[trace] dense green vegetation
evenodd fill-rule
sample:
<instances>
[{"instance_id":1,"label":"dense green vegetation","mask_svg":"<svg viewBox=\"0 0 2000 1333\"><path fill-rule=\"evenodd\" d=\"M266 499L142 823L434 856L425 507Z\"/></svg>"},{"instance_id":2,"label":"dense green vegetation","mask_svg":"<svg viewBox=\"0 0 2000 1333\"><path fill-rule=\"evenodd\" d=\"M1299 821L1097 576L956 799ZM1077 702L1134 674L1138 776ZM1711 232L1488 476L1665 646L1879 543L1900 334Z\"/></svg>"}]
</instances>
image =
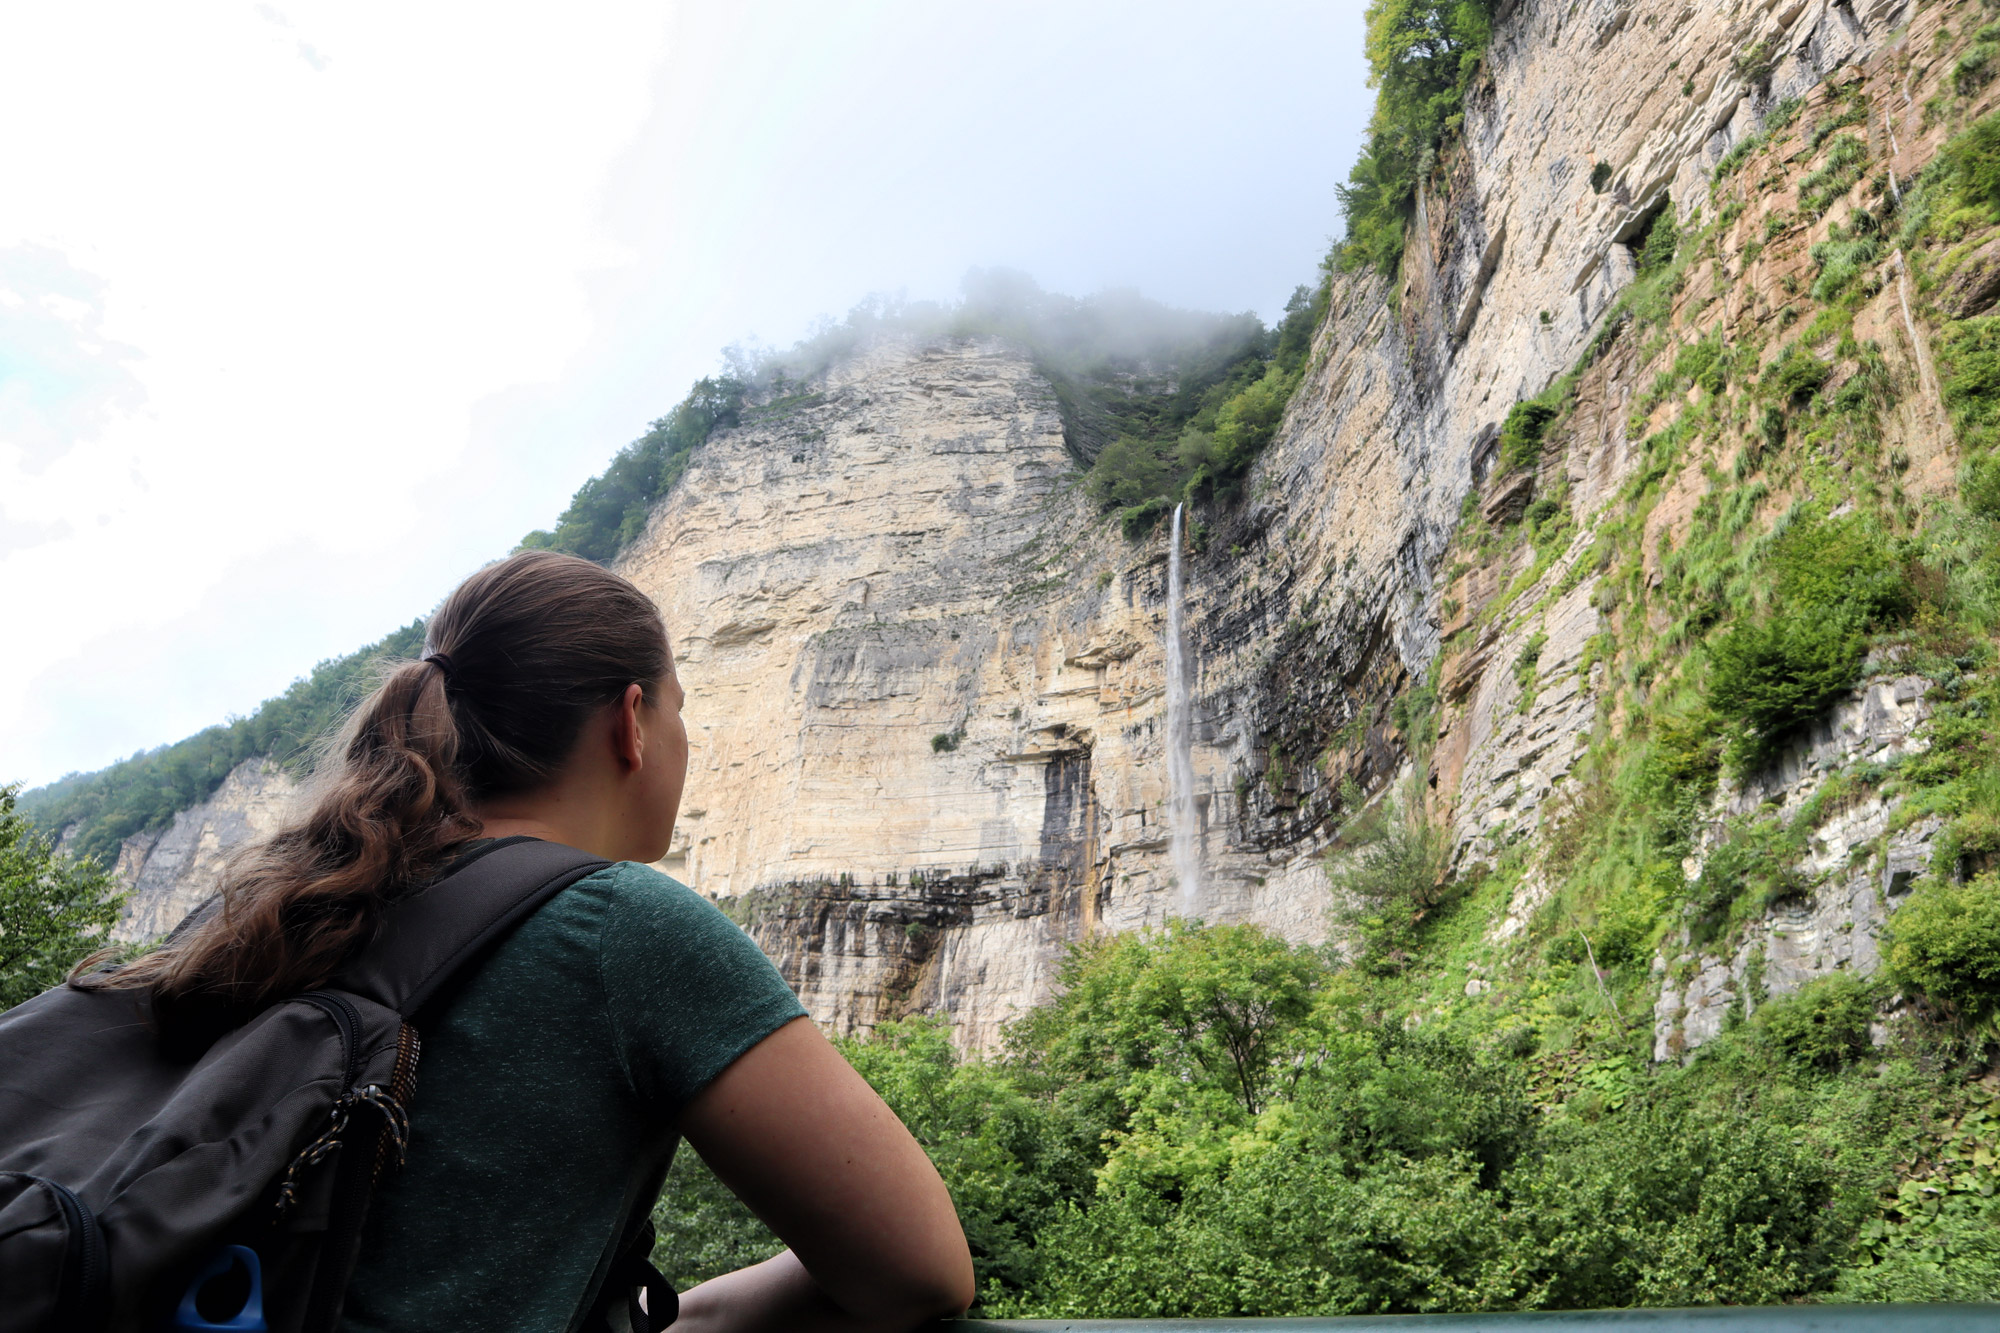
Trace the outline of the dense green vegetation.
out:
<instances>
[{"instance_id":1,"label":"dense green vegetation","mask_svg":"<svg viewBox=\"0 0 2000 1333\"><path fill-rule=\"evenodd\" d=\"M1368 267L1393 278L1402 259L1405 230L1414 213L1418 189L1437 172L1441 150L1462 124L1464 101L1491 37L1492 0L1371 0L1367 13L1366 53L1377 98L1361 153L1339 195L1345 221L1345 237L1334 258L1343 272Z\"/></svg>"},{"instance_id":2,"label":"dense green vegetation","mask_svg":"<svg viewBox=\"0 0 2000 1333\"><path fill-rule=\"evenodd\" d=\"M1203 498L1226 502L1236 497L1252 463L1274 436L1289 400L1306 373L1313 336L1324 314L1328 289L1323 284L1316 293L1301 285L1290 297L1283 322L1268 333L1256 325L1223 356L1183 360L1176 370L1172 392L1155 396L1144 410L1137 405L1145 401L1114 389L1127 406L1109 422L1108 437L1093 461L1085 481L1102 509L1120 511L1124 534L1135 539L1149 531L1177 500ZM1116 385L1116 381L1100 372L1098 383ZM1088 379L1077 375L1068 382L1088 385Z\"/></svg>"},{"instance_id":3,"label":"dense green vegetation","mask_svg":"<svg viewBox=\"0 0 2000 1333\"><path fill-rule=\"evenodd\" d=\"M16 808L17 787L0 787L0 1011L21 1003L60 981L74 962L105 942L105 933L116 920L122 901L105 872L93 864L56 852L49 837L39 831Z\"/></svg>"},{"instance_id":4,"label":"dense green vegetation","mask_svg":"<svg viewBox=\"0 0 2000 1333\"><path fill-rule=\"evenodd\" d=\"M932 1020L891 1024L845 1050L930 1150L958 1200L979 1265L981 1314L1030 1317L1207 1317L1769 1302L1817 1296L1922 1299L2000 1297L2000 1200L1993 1197L1991 1091L1962 1083L1967 1048L1916 1024L1879 1053L1868 1044L1877 992L1844 976L1764 1007L1689 1063L1648 1073L1641 1040L1597 1003L1579 1020L1578 963L1546 945L1505 1005L1447 997L1490 885L1423 927L1426 961L1387 973L1243 928L1178 927L1089 943L1071 952L1057 998L1016 1022L996 1059L962 1060ZM770 1254L777 1246L691 1156L673 1171L656 1259L682 1285ZM1963 1128L1962 1170L1945 1188L1956 1210L1903 1209L1896 1166L1947 1151L1932 1117L1941 1110ZM1990 1003L1997 983L1951 971Z\"/></svg>"},{"instance_id":5,"label":"dense green vegetation","mask_svg":"<svg viewBox=\"0 0 2000 1333\"><path fill-rule=\"evenodd\" d=\"M653 422L645 434L617 454L605 471L583 484L552 530L535 530L522 540L522 548L558 550L606 564L641 533L654 505L682 476L693 453L714 430L736 424L742 411L746 386L734 377L702 378L669 414Z\"/></svg>"},{"instance_id":6,"label":"dense green vegetation","mask_svg":"<svg viewBox=\"0 0 2000 1333\"><path fill-rule=\"evenodd\" d=\"M266 755L301 772L311 766L314 743L334 730L350 708L371 688L379 663L416 656L423 643L423 625L417 621L352 654L326 661L248 716L207 728L184 740L144 752L93 773L70 776L21 796L20 812L44 830L70 830L68 850L109 866L127 836L165 827L175 813L208 799L233 768L248 758Z\"/></svg>"}]
</instances>

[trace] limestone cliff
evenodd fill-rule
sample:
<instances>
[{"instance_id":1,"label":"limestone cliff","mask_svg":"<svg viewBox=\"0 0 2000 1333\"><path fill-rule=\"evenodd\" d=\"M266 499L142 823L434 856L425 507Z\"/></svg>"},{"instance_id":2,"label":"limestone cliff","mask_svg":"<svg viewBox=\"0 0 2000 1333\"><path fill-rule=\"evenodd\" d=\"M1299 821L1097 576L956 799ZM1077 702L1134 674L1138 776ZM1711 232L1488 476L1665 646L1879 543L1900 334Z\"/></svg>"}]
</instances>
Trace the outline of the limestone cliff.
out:
<instances>
[{"instance_id":1,"label":"limestone cliff","mask_svg":"<svg viewBox=\"0 0 2000 1333\"><path fill-rule=\"evenodd\" d=\"M125 912L112 934L121 941L144 941L163 935L213 893L224 858L235 847L274 830L298 787L295 779L283 768L269 759L251 759L235 767L208 801L178 813L168 828L127 838L113 869L117 879L129 892Z\"/></svg>"},{"instance_id":2,"label":"limestone cliff","mask_svg":"<svg viewBox=\"0 0 2000 1333\"><path fill-rule=\"evenodd\" d=\"M1050 393L1022 354L995 343L884 344L709 446L622 567L660 600L680 640L698 747L678 868L733 908L788 969L818 1016L842 1028L907 1010L944 1007L974 1043L1045 988L1061 944L1090 932L1158 921L1181 909L1165 866L1160 540L1135 550L1091 515L1074 487ZM1302 939L1326 935L1329 885L1320 863L1339 820L1338 779L1378 791L1406 757L1387 705L1517 570L1486 571L1489 588L1446 588L1446 556L1466 493L1488 477L1502 416L1577 361L1635 271L1632 242L1664 208L1686 218L1707 200L1711 168L1783 98L1810 94L1838 70L1894 85L1910 72L1892 54L1929 41L1928 16L1903 3L1643 5L1523 6L1503 20L1444 195L1426 199L1395 296L1371 275L1338 279L1314 365L1242 508L1218 513L1190 573L1206 876L1196 911L1209 920L1255 920ZM1603 625L1595 577L1565 578L1589 544L1591 520L1640 461L1625 424L1639 373L1637 349L1619 344L1587 374L1561 466L1579 528L1574 551L1543 575L1562 594L1531 621L1496 618L1451 651L1435 796L1454 824L1461 863L1535 832L1539 807L1579 753L1600 712L1592 672L1575 670ZM1769 317L1776 256L1745 276L1725 258L1707 275L1730 319ZM1887 894L1836 887L1829 910L1868 936ZM1521 709L1513 665L1536 633L1549 686ZM1936 145L1910 125L1902 138L1905 176ZM1920 405L1905 429L1919 436L1936 424ZM1765 70L1743 71L1743 52L1761 51Z\"/></svg>"},{"instance_id":3,"label":"limestone cliff","mask_svg":"<svg viewBox=\"0 0 2000 1333\"><path fill-rule=\"evenodd\" d=\"M1188 568L1203 882L1187 904L1168 871L1162 627L1165 534L1132 545L1087 502L1054 390L1025 350L997 339L884 336L711 438L617 565L662 605L688 692L693 764L669 869L723 904L779 961L816 1017L842 1031L921 1009L949 1012L963 1041L989 1046L1010 1014L1046 995L1066 943L1179 915L1261 923L1294 939L1327 939L1344 790L1379 797L1400 773L1417 776L1466 873L1547 836L1581 800L1563 782L1593 740L1621 726L1606 638L1632 627L1598 543L1636 476L1665 494L1644 521L1651 581L1694 522L1722 457L1656 463L1647 440L1679 410L1646 387L1677 347L1701 338L1767 339L1796 319L1811 248L1857 206L1846 199L1807 219L1774 159L1749 162L1779 182L1712 237L1647 340L1620 331L1642 240L1665 216L1688 228L1715 222L1717 165L1749 152L1774 107L1861 106L1869 175L1909 182L1949 132L1918 109L1946 85L1974 4L1806 0L1528 2L1503 8L1458 141L1425 186L1395 288L1371 273L1336 276L1310 370L1241 502L1199 513ZM1807 888L1719 955L1685 932L1661 954L1656 1055L1696 1045L1747 992L1781 993L1832 967L1873 968L1876 932L1937 832L1869 796L1828 815L1801 875ZM1734 811L1800 808L1840 766L1921 749L1925 685L1884 660L1851 699L1766 775L1721 787L1692 878ZM1854 326L1908 389L1883 426L1912 496L1950 489L1956 457L1906 287L1885 255ZM238 793L148 846L137 883L184 882L178 867L262 799L243 773ZM1535 468L1504 466L1498 442L1509 409L1575 370L1563 416ZM1560 549L1467 545L1467 526L1508 530L1538 498L1566 514L1573 534ZM1523 930L1552 886L1531 869L1491 924L1495 940ZM1421 742L1397 700L1433 690L1438 704Z\"/></svg>"}]
</instances>

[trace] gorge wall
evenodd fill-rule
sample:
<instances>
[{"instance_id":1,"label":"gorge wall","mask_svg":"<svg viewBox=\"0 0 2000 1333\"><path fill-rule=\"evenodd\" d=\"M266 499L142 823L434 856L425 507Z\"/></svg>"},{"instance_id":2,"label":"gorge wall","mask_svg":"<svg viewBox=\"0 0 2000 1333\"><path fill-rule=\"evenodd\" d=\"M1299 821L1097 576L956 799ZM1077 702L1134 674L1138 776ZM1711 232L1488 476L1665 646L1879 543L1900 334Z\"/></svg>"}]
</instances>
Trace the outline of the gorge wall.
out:
<instances>
[{"instance_id":1,"label":"gorge wall","mask_svg":"<svg viewBox=\"0 0 2000 1333\"><path fill-rule=\"evenodd\" d=\"M1716 168L1790 98L1816 109L1864 90L1867 177L1912 180L1951 128L1918 110L1945 87L1979 5L1883 0L1525 3L1504 7L1458 142L1425 187L1396 286L1371 273L1336 275L1309 371L1240 503L1199 512L1187 571L1204 920L1254 922L1301 941L1329 938L1345 791L1379 800L1403 778L1449 834L1454 864L1467 873L1545 837L1574 804L1565 781L1594 738L1621 725L1611 639L1633 627L1595 554L1603 529L1656 457L1646 442L1692 399L1648 400L1648 384L1680 347L1704 337L1777 340L1818 244L1870 186L1807 220L1795 185L1780 182L1714 236L1649 337L1620 329L1642 239L1664 214L1690 232L1717 219ZM816 1018L846 1032L914 1011L945 1011L966 1044L990 1047L1010 1015L1046 996L1068 943L1180 913L1167 850L1163 618L1165 534L1129 544L1085 497L1053 389L1026 351L996 338L882 337L710 439L617 566L662 605L687 691L693 768L668 870L717 900L776 957ZM1698 1045L1730 1009L1836 968L1873 969L1883 916L1926 857L1937 822L1896 823L1888 800L1864 798L1827 815L1803 873L1809 886L1720 953L1685 932L1660 951L1656 1057ZM1721 783L1710 845L1733 813L1802 807L1834 772L1920 749L1926 686L1888 661L1763 778ZM1882 426L1910 497L1949 490L1958 460L1905 291L1882 256L1879 289L1853 321L1907 390ZM212 805L128 856L136 936L158 929L193 891L212 849L257 826L282 780L246 765ZM1727 457L1678 458L1649 482L1664 494L1643 522L1655 585ZM1570 402L1533 468L1502 464L1502 420L1576 367ZM1467 525L1497 532L1539 498L1569 516L1560 547L1469 543ZM1534 859L1490 926L1495 940L1527 930L1552 886ZM1793 150L1775 140L1739 172L1751 179ZM1436 708L1418 737L1406 701L1435 693Z\"/></svg>"}]
</instances>

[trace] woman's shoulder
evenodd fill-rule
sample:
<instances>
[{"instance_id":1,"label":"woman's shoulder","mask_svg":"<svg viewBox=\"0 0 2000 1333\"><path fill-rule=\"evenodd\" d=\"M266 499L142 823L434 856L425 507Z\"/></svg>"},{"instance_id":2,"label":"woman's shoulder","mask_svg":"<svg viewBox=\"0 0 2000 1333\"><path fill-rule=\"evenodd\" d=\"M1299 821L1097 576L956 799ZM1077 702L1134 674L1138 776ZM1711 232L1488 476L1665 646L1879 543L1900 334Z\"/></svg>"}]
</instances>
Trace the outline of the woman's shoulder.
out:
<instances>
[{"instance_id":1,"label":"woman's shoulder","mask_svg":"<svg viewBox=\"0 0 2000 1333\"><path fill-rule=\"evenodd\" d=\"M593 900L604 947L614 953L636 948L645 951L727 948L733 953L747 946L752 953L756 948L723 910L691 887L648 864L619 862L584 877L571 889Z\"/></svg>"}]
</instances>

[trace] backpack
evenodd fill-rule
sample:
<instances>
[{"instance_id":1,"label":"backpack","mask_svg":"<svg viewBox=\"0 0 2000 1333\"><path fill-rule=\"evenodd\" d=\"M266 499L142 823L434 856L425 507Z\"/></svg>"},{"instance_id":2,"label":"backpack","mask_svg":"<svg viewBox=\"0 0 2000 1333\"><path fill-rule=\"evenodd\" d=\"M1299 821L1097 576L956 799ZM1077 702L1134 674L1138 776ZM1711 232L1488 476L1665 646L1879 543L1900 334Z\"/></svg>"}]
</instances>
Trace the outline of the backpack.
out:
<instances>
[{"instance_id":1,"label":"backpack","mask_svg":"<svg viewBox=\"0 0 2000 1333\"><path fill-rule=\"evenodd\" d=\"M325 987L266 1007L196 1051L170 1050L155 1032L144 991L54 988L0 1017L0 1333L146 1333L204 1329L328 1333L336 1326L375 1184L405 1154L423 1022L440 1011L448 989L509 932L558 892L609 863L558 843L510 837L477 849L434 884L392 906L377 937ZM673 1319L674 1293L645 1260L651 1239L649 1194L626 1224L592 1327L650 1332Z\"/></svg>"}]
</instances>

